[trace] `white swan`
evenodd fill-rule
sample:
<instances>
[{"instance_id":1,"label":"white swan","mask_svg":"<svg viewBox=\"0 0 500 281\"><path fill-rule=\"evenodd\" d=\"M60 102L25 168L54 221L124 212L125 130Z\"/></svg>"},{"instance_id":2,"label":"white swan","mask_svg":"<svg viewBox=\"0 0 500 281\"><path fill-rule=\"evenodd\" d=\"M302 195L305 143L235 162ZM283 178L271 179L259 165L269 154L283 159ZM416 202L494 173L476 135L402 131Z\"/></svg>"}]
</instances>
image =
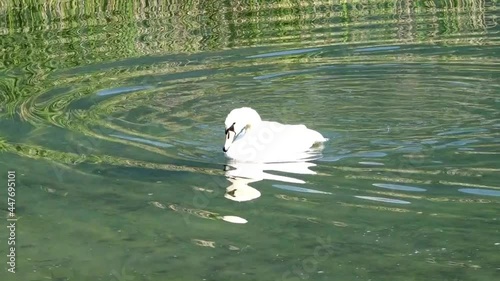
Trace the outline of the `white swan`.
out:
<instances>
[{"instance_id":1,"label":"white swan","mask_svg":"<svg viewBox=\"0 0 500 281\"><path fill-rule=\"evenodd\" d=\"M259 115L254 109L247 107L233 109L228 115L225 121L225 142L223 149L227 157L237 161L262 163L281 162L298 161L310 159L318 156L321 146L316 145L329 140L322 136L319 132L309 129L303 125L288 125L270 121L263 121Z\"/></svg>"}]
</instances>

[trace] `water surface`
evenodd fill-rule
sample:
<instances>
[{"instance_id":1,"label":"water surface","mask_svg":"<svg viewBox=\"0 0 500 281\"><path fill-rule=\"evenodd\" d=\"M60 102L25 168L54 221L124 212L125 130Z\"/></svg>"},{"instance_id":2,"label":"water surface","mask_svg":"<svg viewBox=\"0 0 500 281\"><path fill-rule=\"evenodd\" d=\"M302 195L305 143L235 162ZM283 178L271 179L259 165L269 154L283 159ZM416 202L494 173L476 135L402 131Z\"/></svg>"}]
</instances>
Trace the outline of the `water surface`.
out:
<instances>
[{"instance_id":1,"label":"water surface","mask_svg":"<svg viewBox=\"0 0 500 281\"><path fill-rule=\"evenodd\" d=\"M147 1L143 4L115 1L102 5L81 2L34 6L9 2L0 9L0 44L3 52L0 67L0 177L6 181L8 170L16 170L18 182L17 274L0 273L1 280L496 280L500 274L500 79L498 9L496 1L445 2L437 1L380 1L350 4L333 1L292 1L264 4L216 1L168 6ZM222 153L224 118L232 108L253 106L264 119L293 124L303 123L329 137L320 159L292 165L230 166ZM3 258L7 247L0 247Z\"/></svg>"}]
</instances>

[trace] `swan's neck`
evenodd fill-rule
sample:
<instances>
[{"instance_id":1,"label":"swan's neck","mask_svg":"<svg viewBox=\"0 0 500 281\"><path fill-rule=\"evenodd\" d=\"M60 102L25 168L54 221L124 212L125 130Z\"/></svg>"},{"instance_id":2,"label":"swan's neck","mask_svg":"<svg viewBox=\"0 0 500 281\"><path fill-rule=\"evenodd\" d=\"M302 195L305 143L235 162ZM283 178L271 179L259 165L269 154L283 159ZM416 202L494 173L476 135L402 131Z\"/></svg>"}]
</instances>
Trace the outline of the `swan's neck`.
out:
<instances>
[{"instance_id":1,"label":"swan's neck","mask_svg":"<svg viewBox=\"0 0 500 281\"><path fill-rule=\"evenodd\" d=\"M235 139L239 139L248 134L250 134L256 130L256 129L260 124L260 122L255 122L257 123L250 123L245 126L236 137Z\"/></svg>"},{"instance_id":2,"label":"swan's neck","mask_svg":"<svg viewBox=\"0 0 500 281\"><path fill-rule=\"evenodd\" d=\"M255 120L255 121L248 123L244 128L245 133L250 133L254 131L261 125L262 121L260 120Z\"/></svg>"}]
</instances>

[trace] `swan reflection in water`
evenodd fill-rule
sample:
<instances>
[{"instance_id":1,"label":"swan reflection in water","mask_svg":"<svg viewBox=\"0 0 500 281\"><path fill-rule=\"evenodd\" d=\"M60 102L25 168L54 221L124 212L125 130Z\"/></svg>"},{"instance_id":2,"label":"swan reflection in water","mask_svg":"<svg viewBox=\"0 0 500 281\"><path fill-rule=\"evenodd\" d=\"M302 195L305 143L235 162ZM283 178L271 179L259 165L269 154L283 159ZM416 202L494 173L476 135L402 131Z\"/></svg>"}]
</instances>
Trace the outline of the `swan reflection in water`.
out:
<instances>
[{"instance_id":1,"label":"swan reflection in water","mask_svg":"<svg viewBox=\"0 0 500 281\"><path fill-rule=\"evenodd\" d=\"M309 161L314 160L310 158L305 160L293 162L275 163L252 163L240 162L230 159L225 167L225 176L232 184L226 188L225 198L239 202L247 201L255 199L261 196L260 192L249 184L263 180L271 180L289 183L304 184L304 180L295 177L272 174L272 172L280 172L294 174L303 174L312 175L317 173L309 168L316 166L317 165Z\"/></svg>"}]
</instances>

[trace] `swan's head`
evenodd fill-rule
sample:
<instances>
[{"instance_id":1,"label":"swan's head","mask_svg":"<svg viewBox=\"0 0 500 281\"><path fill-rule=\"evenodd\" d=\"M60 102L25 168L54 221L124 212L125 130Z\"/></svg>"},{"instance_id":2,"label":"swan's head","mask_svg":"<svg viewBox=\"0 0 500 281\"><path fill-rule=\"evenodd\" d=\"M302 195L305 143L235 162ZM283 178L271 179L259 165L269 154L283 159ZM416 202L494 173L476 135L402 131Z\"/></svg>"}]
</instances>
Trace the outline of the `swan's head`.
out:
<instances>
[{"instance_id":1,"label":"swan's head","mask_svg":"<svg viewBox=\"0 0 500 281\"><path fill-rule=\"evenodd\" d=\"M254 109L247 107L243 107L241 108L233 109L226 118L225 123L225 143L223 147L223 151L226 152L228 151L231 145L236 138L238 136L242 133L261 122L261 119L259 115Z\"/></svg>"}]
</instances>

